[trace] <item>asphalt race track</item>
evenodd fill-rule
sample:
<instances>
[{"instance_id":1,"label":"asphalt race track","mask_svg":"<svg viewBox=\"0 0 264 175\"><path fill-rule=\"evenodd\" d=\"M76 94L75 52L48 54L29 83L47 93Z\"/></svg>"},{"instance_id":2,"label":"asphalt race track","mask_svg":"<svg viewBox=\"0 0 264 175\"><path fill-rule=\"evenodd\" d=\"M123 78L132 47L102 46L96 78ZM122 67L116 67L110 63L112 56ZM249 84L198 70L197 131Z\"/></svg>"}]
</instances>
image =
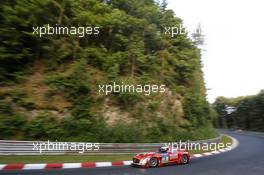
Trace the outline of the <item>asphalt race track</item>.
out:
<instances>
[{"instance_id":1,"label":"asphalt race track","mask_svg":"<svg viewBox=\"0 0 264 175\"><path fill-rule=\"evenodd\" d=\"M239 141L239 145L236 149L223 153L216 155L192 159L189 165L177 165L164 167L144 169L140 168L135 168L128 166L113 167L95 168L68 169L46 170L35 170L5 171L0 171L0 174L11 175L17 174L22 175L264 175L264 136L262 137L251 133L249 134L244 132L240 133L225 131L223 132L235 138Z\"/></svg>"}]
</instances>

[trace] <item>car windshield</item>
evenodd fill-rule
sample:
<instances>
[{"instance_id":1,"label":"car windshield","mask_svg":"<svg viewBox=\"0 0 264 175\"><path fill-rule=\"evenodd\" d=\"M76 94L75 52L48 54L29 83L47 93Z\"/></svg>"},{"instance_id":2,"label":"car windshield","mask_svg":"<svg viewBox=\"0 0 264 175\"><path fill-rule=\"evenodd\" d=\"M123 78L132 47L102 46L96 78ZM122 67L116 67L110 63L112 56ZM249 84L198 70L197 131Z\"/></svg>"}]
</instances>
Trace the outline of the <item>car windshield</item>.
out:
<instances>
[{"instance_id":1,"label":"car windshield","mask_svg":"<svg viewBox=\"0 0 264 175\"><path fill-rule=\"evenodd\" d=\"M158 151L158 153L167 153L167 150L165 149L160 148Z\"/></svg>"}]
</instances>

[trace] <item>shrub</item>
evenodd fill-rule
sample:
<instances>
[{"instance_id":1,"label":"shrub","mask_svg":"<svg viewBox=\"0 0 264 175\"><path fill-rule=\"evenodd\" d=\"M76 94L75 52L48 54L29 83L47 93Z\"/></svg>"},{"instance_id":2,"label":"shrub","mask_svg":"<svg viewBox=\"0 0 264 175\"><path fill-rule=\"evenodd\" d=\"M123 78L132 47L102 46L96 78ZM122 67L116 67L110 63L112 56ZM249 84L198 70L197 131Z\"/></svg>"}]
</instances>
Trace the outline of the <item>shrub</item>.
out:
<instances>
[{"instance_id":1,"label":"shrub","mask_svg":"<svg viewBox=\"0 0 264 175\"><path fill-rule=\"evenodd\" d=\"M126 108L133 106L138 102L142 100L141 96L137 93L120 93L117 95L117 99L120 105Z\"/></svg>"},{"instance_id":2,"label":"shrub","mask_svg":"<svg viewBox=\"0 0 264 175\"><path fill-rule=\"evenodd\" d=\"M28 139L48 140L56 140L61 138L62 134L63 134L61 129L59 120L49 112L42 112L35 118L28 122L26 126L25 127L25 133Z\"/></svg>"},{"instance_id":3,"label":"shrub","mask_svg":"<svg viewBox=\"0 0 264 175\"><path fill-rule=\"evenodd\" d=\"M34 109L35 106L33 100L27 96L27 94L22 90L24 89L14 89L16 90L11 90L13 91L9 92L9 94L14 102L21 106L26 108L29 109Z\"/></svg>"},{"instance_id":4,"label":"shrub","mask_svg":"<svg viewBox=\"0 0 264 175\"><path fill-rule=\"evenodd\" d=\"M26 122L25 116L21 113L17 113L9 115L0 114L0 135L1 139L6 139L15 138L16 136L22 132L23 132L24 126Z\"/></svg>"}]
</instances>

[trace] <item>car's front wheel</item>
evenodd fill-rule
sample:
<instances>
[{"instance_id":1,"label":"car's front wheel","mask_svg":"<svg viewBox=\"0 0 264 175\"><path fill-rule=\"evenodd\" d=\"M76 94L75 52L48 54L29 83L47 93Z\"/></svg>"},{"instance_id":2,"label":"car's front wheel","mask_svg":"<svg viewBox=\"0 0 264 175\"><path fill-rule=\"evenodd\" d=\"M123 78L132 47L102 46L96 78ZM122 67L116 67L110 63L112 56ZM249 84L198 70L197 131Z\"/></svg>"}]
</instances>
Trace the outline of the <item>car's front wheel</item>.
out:
<instances>
[{"instance_id":1,"label":"car's front wheel","mask_svg":"<svg viewBox=\"0 0 264 175\"><path fill-rule=\"evenodd\" d=\"M183 156L182 154L181 160L181 164L185 164L189 163L189 160L187 155L185 153Z\"/></svg>"},{"instance_id":2,"label":"car's front wheel","mask_svg":"<svg viewBox=\"0 0 264 175\"><path fill-rule=\"evenodd\" d=\"M149 166L152 167L157 167L158 163L158 159L154 157L152 157L149 161Z\"/></svg>"}]
</instances>

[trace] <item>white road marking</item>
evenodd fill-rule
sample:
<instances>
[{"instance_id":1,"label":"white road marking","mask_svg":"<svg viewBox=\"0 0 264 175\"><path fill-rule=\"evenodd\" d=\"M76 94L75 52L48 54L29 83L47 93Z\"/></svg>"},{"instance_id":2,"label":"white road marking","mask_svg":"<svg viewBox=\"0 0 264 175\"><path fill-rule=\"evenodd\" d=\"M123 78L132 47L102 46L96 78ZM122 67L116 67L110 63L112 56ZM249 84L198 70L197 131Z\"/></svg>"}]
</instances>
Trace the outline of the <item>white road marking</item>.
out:
<instances>
[{"instance_id":1,"label":"white road marking","mask_svg":"<svg viewBox=\"0 0 264 175\"><path fill-rule=\"evenodd\" d=\"M123 161L123 164L126 165L131 165L132 161Z\"/></svg>"},{"instance_id":2,"label":"white road marking","mask_svg":"<svg viewBox=\"0 0 264 175\"><path fill-rule=\"evenodd\" d=\"M81 166L82 168L81 163L64 163L63 166L63 168L81 168Z\"/></svg>"},{"instance_id":3,"label":"white road marking","mask_svg":"<svg viewBox=\"0 0 264 175\"><path fill-rule=\"evenodd\" d=\"M23 168L23 170L30 170L33 169L31 170L36 169L45 169L45 168L47 164L25 164Z\"/></svg>"},{"instance_id":4,"label":"white road marking","mask_svg":"<svg viewBox=\"0 0 264 175\"><path fill-rule=\"evenodd\" d=\"M192 156L197 157L202 157L202 155L200 154L195 154Z\"/></svg>"},{"instance_id":5,"label":"white road marking","mask_svg":"<svg viewBox=\"0 0 264 175\"><path fill-rule=\"evenodd\" d=\"M6 165L7 164L0 164L0 170L2 170Z\"/></svg>"},{"instance_id":6,"label":"white road marking","mask_svg":"<svg viewBox=\"0 0 264 175\"><path fill-rule=\"evenodd\" d=\"M112 166L112 163L110 162L96 162L96 167L105 167Z\"/></svg>"},{"instance_id":7,"label":"white road marking","mask_svg":"<svg viewBox=\"0 0 264 175\"><path fill-rule=\"evenodd\" d=\"M212 151L211 153L215 154L219 154L221 152L217 151Z\"/></svg>"},{"instance_id":8,"label":"white road marking","mask_svg":"<svg viewBox=\"0 0 264 175\"><path fill-rule=\"evenodd\" d=\"M208 152L204 152L206 153L202 153L207 156L212 155L212 153Z\"/></svg>"}]
</instances>

